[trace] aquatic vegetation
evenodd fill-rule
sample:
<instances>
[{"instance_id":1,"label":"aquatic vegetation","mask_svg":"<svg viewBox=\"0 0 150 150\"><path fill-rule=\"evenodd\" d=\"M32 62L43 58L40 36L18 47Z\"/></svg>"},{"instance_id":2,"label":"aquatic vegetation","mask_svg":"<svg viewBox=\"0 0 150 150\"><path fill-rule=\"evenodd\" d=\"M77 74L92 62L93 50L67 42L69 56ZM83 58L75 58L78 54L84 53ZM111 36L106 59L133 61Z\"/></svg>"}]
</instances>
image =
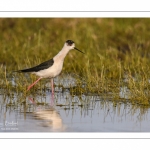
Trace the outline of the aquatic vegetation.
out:
<instances>
[{"instance_id":1,"label":"aquatic vegetation","mask_svg":"<svg viewBox=\"0 0 150 150\"><path fill-rule=\"evenodd\" d=\"M13 103L14 96L20 97L20 103L25 102L25 97L38 92L38 95L44 96L44 95L49 88L49 80L40 81L30 92L26 92L26 88L31 82L35 81L36 76L25 74L18 74L12 71L30 67L49 59L57 53L60 49L65 40L70 39L74 40L77 47L86 53L85 55L79 55L75 52L70 52L64 61L63 74L71 74L73 73L77 76L74 81L75 85L70 84L68 87L71 95L76 95L81 97L80 102L82 102L82 94L86 95L90 94L103 95L104 98L109 96L112 101L117 102L129 102L140 105L149 106L150 88L149 84L150 62L149 56L150 58L149 50L150 46L149 41L149 27L150 19L146 18L141 19L123 18L114 19L112 18L108 19L102 18L87 18L83 19L79 18L58 18L54 19L44 18L30 18L26 19L0 18L0 26L1 32L0 37L1 43L0 47L1 51L0 60L0 93L4 95L4 97L9 96L11 100L9 103ZM56 82L60 84L55 87L61 87L62 90L66 90L62 82ZM126 93L124 97L122 93Z\"/></svg>"}]
</instances>

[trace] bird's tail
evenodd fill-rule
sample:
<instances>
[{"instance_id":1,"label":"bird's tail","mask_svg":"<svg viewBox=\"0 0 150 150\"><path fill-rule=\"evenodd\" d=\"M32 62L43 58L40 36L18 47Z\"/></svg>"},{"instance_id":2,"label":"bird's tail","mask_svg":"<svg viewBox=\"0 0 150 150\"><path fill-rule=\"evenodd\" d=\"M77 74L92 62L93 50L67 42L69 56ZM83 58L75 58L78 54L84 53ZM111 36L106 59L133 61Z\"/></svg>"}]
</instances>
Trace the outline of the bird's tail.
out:
<instances>
[{"instance_id":1,"label":"bird's tail","mask_svg":"<svg viewBox=\"0 0 150 150\"><path fill-rule=\"evenodd\" d=\"M15 72L21 73L26 72L33 72L29 69L25 69L21 70L12 71Z\"/></svg>"}]
</instances>

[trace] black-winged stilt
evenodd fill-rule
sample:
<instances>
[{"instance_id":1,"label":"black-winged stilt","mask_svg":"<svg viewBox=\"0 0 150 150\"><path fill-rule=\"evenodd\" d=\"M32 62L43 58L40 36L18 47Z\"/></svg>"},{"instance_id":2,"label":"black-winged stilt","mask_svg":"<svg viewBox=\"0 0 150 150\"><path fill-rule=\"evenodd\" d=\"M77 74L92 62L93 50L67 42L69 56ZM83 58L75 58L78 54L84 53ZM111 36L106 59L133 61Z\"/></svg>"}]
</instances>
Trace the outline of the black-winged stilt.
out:
<instances>
[{"instance_id":1,"label":"black-winged stilt","mask_svg":"<svg viewBox=\"0 0 150 150\"><path fill-rule=\"evenodd\" d=\"M64 59L68 52L72 49L78 50L79 52L84 53L75 47L75 43L71 40L67 40L64 45L62 49L56 56L51 59L36 66L31 68L20 70L16 71L19 72L29 72L34 74L38 76L39 76L38 80L37 80L32 84L29 86L28 87L27 91L31 89L40 79L45 78L50 78L51 80L52 95L53 93L54 95L54 91L53 78L59 75L62 69L63 65Z\"/></svg>"}]
</instances>

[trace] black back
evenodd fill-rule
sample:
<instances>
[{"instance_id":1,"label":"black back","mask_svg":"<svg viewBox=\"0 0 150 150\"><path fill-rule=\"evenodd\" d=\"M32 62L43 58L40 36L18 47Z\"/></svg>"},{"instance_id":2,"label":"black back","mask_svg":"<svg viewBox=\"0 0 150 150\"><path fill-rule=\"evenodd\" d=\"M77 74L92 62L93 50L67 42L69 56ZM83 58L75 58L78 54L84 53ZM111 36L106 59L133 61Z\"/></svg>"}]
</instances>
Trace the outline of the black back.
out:
<instances>
[{"instance_id":1,"label":"black back","mask_svg":"<svg viewBox=\"0 0 150 150\"><path fill-rule=\"evenodd\" d=\"M49 60L38 65L34 67L26 69L20 70L18 71L21 72L38 72L38 71L46 69L50 67L54 64L54 60L52 59Z\"/></svg>"}]
</instances>

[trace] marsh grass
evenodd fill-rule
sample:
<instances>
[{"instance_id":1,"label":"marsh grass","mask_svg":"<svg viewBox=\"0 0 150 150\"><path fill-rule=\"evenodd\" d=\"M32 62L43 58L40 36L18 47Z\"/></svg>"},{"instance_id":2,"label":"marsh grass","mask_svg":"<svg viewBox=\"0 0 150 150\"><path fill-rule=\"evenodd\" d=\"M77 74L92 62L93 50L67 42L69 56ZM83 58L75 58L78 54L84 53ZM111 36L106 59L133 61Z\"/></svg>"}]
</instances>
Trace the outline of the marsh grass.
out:
<instances>
[{"instance_id":1,"label":"marsh grass","mask_svg":"<svg viewBox=\"0 0 150 150\"><path fill-rule=\"evenodd\" d=\"M1 32L0 37L1 42L0 47L1 54L0 55L0 80L1 94L9 96L13 99L14 95L25 97L38 91L38 95L42 95L49 87L45 84L47 80L39 82L30 92L26 92L28 85L35 81L36 77L32 75L24 74L19 74L12 71L33 66L51 58L58 53L67 39L71 39L75 41L76 47L85 52L85 55L72 50L65 59L63 70L64 74L74 73L82 78L76 79L76 86L69 88L72 95L92 94L103 95L109 95L115 103L119 101L127 102L128 101L134 104L149 106L150 88L149 84L150 62L150 54L149 50L150 46L149 37L150 33L149 29L150 19L125 19L117 19L109 18L111 19L97 18L90 19L86 18L85 19L73 18L58 18L54 19L42 18L26 19L0 18L0 28ZM120 88L123 88L126 87L128 91L128 98L124 98L120 96ZM23 98L21 98L20 102L24 102ZM59 85L63 88L63 85Z\"/></svg>"}]
</instances>

